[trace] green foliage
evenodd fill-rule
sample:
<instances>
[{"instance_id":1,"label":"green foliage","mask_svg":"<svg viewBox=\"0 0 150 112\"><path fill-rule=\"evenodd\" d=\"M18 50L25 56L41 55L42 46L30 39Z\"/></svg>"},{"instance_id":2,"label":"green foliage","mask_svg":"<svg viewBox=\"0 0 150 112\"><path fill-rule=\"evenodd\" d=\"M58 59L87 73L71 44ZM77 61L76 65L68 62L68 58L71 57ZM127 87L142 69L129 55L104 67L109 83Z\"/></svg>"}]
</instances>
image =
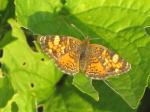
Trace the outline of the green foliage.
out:
<instances>
[{"instance_id":1,"label":"green foliage","mask_svg":"<svg viewBox=\"0 0 150 112\"><path fill-rule=\"evenodd\" d=\"M97 1L89 0L40 0L14 0L15 8L15 19L9 19L8 22L11 26L11 32L7 31L4 36L0 40L0 48L3 49L3 54L0 60L2 64L2 72L0 75L0 97L0 111L5 112L34 112L40 104L43 107L45 112L100 112L134 112L138 106L150 81L148 81L150 70L150 51L150 39L148 33L146 34L144 29L146 26L150 26L150 4L149 0L124 0L120 1L116 0L95 0ZM71 35L77 38L84 39L81 34L74 29L70 24L74 24L78 28L86 35L92 38L98 37L100 40L90 42L104 45L119 54L129 62L132 66L131 70L126 74L110 78L104 81L95 81L88 78L83 74L80 73L73 77L69 76L65 77L55 66L53 60L51 60L38 49L38 42L27 41L30 37L23 32L22 27L28 29L35 34L48 35ZM3 9L8 10L5 6L7 0L0 0L0 2L4 7ZM8 19L3 19L5 22L0 22L5 25L7 20ZM31 42L34 46L29 45ZM145 29L147 33L149 30ZM5 16L8 18L11 14L9 16ZM1 32L5 30L0 30Z\"/></svg>"},{"instance_id":2,"label":"green foliage","mask_svg":"<svg viewBox=\"0 0 150 112\"><path fill-rule=\"evenodd\" d=\"M8 0L0 0L0 11L5 10L7 6L8 2Z\"/></svg>"},{"instance_id":3,"label":"green foliage","mask_svg":"<svg viewBox=\"0 0 150 112\"><path fill-rule=\"evenodd\" d=\"M150 34L150 26L146 26L148 27L145 27L145 31L149 36Z\"/></svg>"},{"instance_id":4,"label":"green foliage","mask_svg":"<svg viewBox=\"0 0 150 112\"><path fill-rule=\"evenodd\" d=\"M9 75L9 79L11 80L12 85L16 92L16 97L10 101L12 102L16 102L17 105L19 105L19 109L23 112L24 111L26 112L26 110L21 110L26 106L28 106L30 111L31 111L31 106L33 110L35 107L35 102L39 102L45 100L49 97L49 95L53 93L55 89L55 85L61 77L62 75L54 66L52 62L46 59L43 63L42 58L44 58L44 57L42 53L37 53L32 51L28 45L27 45L24 33L21 30L19 25L13 20L9 20L10 25L11 23L12 29L12 36L10 35L9 34L10 38L16 38L16 40L10 43L6 46L3 48L4 52L2 60L3 64L5 64L1 67L6 69L3 70ZM25 97L18 97L18 94L19 95L23 96ZM23 101L27 99L26 103ZM5 108L8 110L9 106Z\"/></svg>"}]
</instances>

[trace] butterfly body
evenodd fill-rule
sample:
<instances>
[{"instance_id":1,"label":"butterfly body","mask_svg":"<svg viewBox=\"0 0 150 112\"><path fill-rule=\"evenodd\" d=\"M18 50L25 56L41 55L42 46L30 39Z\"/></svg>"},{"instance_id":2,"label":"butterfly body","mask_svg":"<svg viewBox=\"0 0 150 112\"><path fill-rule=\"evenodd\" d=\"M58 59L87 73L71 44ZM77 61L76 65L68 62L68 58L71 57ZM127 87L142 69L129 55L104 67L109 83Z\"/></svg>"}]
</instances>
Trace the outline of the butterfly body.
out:
<instances>
[{"instance_id":1,"label":"butterfly body","mask_svg":"<svg viewBox=\"0 0 150 112\"><path fill-rule=\"evenodd\" d=\"M88 76L94 79L103 79L109 76L118 74L126 72L130 70L131 65L119 56L118 54L114 53L105 47L101 45L95 44L90 44L90 40L88 39L82 41L73 37L67 36L61 36L55 35L57 36L44 36L40 37L40 40L41 46L44 52L49 56L54 59L57 66L65 73L73 75L80 72L81 71L87 75Z\"/></svg>"},{"instance_id":2,"label":"butterfly body","mask_svg":"<svg viewBox=\"0 0 150 112\"><path fill-rule=\"evenodd\" d=\"M82 41L81 45L80 46L80 56L79 61L80 59L80 65L79 63L80 67L80 71L84 72L86 68L86 61L88 57L89 52L88 54L88 52L89 42L90 44L89 39Z\"/></svg>"}]
</instances>

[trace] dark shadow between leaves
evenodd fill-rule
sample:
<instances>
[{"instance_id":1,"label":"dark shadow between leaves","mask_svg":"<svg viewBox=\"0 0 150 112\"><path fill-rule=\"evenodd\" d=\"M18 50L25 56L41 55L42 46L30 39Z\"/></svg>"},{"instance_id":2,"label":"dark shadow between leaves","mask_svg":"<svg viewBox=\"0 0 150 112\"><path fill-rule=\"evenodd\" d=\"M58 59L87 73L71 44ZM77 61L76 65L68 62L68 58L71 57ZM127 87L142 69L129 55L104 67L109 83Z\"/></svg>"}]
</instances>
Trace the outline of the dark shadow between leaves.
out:
<instances>
[{"instance_id":1,"label":"dark shadow between leaves","mask_svg":"<svg viewBox=\"0 0 150 112\"><path fill-rule=\"evenodd\" d=\"M0 50L0 58L2 58L3 54L3 50L1 48Z\"/></svg>"},{"instance_id":2,"label":"dark shadow between leaves","mask_svg":"<svg viewBox=\"0 0 150 112\"><path fill-rule=\"evenodd\" d=\"M5 74L9 74L9 70L10 71L6 64L2 63L1 66L2 72Z\"/></svg>"},{"instance_id":3,"label":"dark shadow between leaves","mask_svg":"<svg viewBox=\"0 0 150 112\"><path fill-rule=\"evenodd\" d=\"M23 28L22 29L24 32L26 39L27 42L29 46L32 50L32 51L37 52L38 51L35 45L34 41L36 41L36 40L33 35L33 34L30 30Z\"/></svg>"},{"instance_id":4,"label":"dark shadow between leaves","mask_svg":"<svg viewBox=\"0 0 150 112\"><path fill-rule=\"evenodd\" d=\"M150 110L150 100L149 102L150 96L150 89L148 87L145 92L144 97L142 98L140 106L138 108L137 112L149 112Z\"/></svg>"}]
</instances>

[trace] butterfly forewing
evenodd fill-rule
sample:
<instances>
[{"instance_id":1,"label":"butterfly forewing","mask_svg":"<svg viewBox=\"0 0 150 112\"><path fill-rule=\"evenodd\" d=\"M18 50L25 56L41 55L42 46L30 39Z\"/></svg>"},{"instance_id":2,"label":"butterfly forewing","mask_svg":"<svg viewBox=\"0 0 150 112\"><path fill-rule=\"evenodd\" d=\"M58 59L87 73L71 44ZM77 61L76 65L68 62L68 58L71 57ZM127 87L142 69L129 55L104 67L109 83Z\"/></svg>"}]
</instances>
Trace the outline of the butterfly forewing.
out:
<instances>
[{"instance_id":1,"label":"butterfly forewing","mask_svg":"<svg viewBox=\"0 0 150 112\"><path fill-rule=\"evenodd\" d=\"M42 36L40 39L41 46L44 52L49 56L53 58L54 58L56 65L63 71L68 74L74 74L79 72L79 63L80 47L81 41L77 39L67 36Z\"/></svg>"},{"instance_id":2,"label":"butterfly forewing","mask_svg":"<svg viewBox=\"0 0 150 112\"><path fill-rule=\"evenodd\" d=\"M90 44L89 47L89 52L88 50L89 54L88 56L87 63L85 73L85 74L94 79L102 79L107 78L107 77L112 75L116 75L129 71L129 70L131 66L131 65L119 56L118 54L114 53L105 47L100 45L94 44Z\"/></svg>"}]
</instances>

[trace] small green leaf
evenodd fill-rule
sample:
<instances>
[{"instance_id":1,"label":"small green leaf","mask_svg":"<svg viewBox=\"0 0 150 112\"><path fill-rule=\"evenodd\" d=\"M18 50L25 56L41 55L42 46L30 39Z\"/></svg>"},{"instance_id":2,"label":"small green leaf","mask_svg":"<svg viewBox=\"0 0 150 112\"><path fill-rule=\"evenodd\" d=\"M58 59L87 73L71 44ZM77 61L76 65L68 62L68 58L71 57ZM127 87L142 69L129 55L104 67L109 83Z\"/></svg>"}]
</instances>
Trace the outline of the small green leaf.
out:
<instances>
[{"instance_id":1,"label":"small green leaf","mask_svg":"<svg viewBox=\"0 0 150 112\"><path fill-rule=\"evenodd\" d=\"M11 42L15 40L15 38L11 38L10 35L11 32L7 32L5 35L5 38L2 38L0 42L0 47L1 49L5 46Z\"/></svg>"},{"instance_id":2,"label":"small green leaf","mask_svg":"<svg viewBox=\"0 0 150 112\"><path fill-rule=\"evenodd\" d=\"M93 98L97 101L99 100L99 95L97 91L95 89L92 84L92 80L84 75L85 74L78 73L80 74L76 74L74 77L73 81L73 85L79 89L81 92L82 90L82 92L87 94Z\"/></svg>"}]
</instances>

